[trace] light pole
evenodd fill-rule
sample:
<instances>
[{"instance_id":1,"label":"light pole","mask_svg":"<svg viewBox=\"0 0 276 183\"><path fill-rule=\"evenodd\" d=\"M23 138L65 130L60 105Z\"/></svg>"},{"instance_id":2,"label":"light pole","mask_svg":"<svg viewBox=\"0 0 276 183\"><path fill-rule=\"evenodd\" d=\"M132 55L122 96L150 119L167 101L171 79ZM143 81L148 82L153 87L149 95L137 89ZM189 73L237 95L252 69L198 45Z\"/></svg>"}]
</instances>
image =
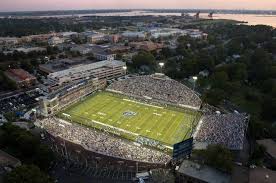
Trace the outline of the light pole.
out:
<instances>
[{"instance_id":1,"label":"light pole","mask_svg":"<svg viewBox=\"0 0 276 183\"><path fill-rule=\"evenodd\" d=\"M162 68L164 67L164 63L162 62L160 62L159 65L161 69L161 74L162 72Z\"/></svg>"},{"instance_id":2,"label":"light pole","mask_svg":"<svg viewBox=\"0 0 276 183\"><path fill-rule=\"evenodd\" d=\"M127 74L127 66L123 66L123 70L125 71L125 74Z\"/></svg>"},{"instance_id":3,"label":"light pole","mask_svg":"<svg viewBox=\"0 0 276 183\"><path fill-rule=\"evenodd\" d=\"M32 109L32 111L34 114L34 120L36 123L37 117L37 111L34 107L34 109Z\"/></svg>"},{"instance_id":4,"label":"light pole","mask_svg":"<svg viewBox=\"0 0 276 183\"><path fill-rule=\"evenodd\" d=\"M192 77L194 82L193 85L193 89L195 92L195 88L196 82L198 79L198 77L196 76L194 76Z\"/></svg>"}]
</instances>

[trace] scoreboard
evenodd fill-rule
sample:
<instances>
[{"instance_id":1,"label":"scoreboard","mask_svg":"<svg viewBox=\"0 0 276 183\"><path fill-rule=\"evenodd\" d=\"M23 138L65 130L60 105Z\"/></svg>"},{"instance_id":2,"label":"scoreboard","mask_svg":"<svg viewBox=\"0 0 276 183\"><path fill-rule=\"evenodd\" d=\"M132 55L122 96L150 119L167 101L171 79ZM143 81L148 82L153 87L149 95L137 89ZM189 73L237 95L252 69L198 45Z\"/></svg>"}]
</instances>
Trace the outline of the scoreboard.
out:
<instances>
[{"instance_id":1,"label":"scoreboard","mask_svg":"<svg viewBox=\"0 0 276 183\"><path fill-rule=\"evenodd\" d=\"M176 159L185 157L190 155L192 151L193 145L193 137L183 141L176 144L174 144L173 149L173 159Z\"/></svg>"}]
</instances>

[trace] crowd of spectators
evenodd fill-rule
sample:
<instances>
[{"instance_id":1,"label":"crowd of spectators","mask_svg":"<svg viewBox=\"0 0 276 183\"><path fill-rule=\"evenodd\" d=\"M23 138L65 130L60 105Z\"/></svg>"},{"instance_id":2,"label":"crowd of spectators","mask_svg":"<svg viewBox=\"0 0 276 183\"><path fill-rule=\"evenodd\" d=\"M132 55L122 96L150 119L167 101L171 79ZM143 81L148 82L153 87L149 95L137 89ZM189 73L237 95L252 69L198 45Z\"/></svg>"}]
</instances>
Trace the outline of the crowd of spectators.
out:
<instances>
[{"instance_id":1,"label":"crowd of spectators","mask_svg":"<svg viewBox=\"0 0 276 183\"><path fill-rule=\"evenodd\" d=\"M134 143L109 135L108 133L100 132L96 130L78 125L79 124L73 124L61 121L60 119L52 118L46 118L39 121L41 126L49 133L54 136L58 136L69 141L82 145L86 149L91 151L109 156L135 161L147 162L152 163L158 163L163 164L168 162L171 158L170 156L162 152L136 145Z\"/></svg>"},{"instance_id":2,"label":"crowd of spectators","mask_svg":"<svg viewBox=\"0 0 276 183\"><path fill-rule=\"evenodd\" d=\"M224 146L232 150L241 150L243 147L244 138L246 133L245 132L247 128L248 124L248 116L245 114L230 113L232 114L219 114L209 115L203 116L202 120L199 123L199 127L198 131L196 131L194 135L195 140L201 142L205 142L209 144L219 144Z\"/></svg>"},{"instance_id":3,"label":"crowd of spectators","mask_svg":"<svg viewBox=\"0 0 276 183\"><path fill-rule=\"evenodd\" d=\"M194 108L199 108L201 104L201 99L197 96L195 92L190 89L186 86L182 84L177 81L167 78L158 78L151 76L139 76L115 82L108 87L109 91L110 90L122 92L124 94L132 96L136 96L145 98L151 98L157 100L164 101L170 103L179 105L190 106Z\"/></svg>"}]
</instances>

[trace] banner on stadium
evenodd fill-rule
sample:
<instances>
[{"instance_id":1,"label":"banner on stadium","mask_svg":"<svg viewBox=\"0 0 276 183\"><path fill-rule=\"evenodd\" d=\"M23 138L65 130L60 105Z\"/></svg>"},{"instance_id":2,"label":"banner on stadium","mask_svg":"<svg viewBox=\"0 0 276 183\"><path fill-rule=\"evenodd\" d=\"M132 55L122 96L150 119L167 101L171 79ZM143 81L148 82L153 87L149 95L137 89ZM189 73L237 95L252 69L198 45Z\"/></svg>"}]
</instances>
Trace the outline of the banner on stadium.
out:
<instances>
[{"instance_id":1,"label":"banner on stadium","mask_svg":"<svg viewBox=\"0 0 276 183\"><path fill-rule=\"evenodd\" d=\"M188 139L183 141L176 144L174 144L173 149L173 159L176 159L185 157L190 155L192 151L193 145L193 137L192 137Z\"/></svg>"}]
</instances>

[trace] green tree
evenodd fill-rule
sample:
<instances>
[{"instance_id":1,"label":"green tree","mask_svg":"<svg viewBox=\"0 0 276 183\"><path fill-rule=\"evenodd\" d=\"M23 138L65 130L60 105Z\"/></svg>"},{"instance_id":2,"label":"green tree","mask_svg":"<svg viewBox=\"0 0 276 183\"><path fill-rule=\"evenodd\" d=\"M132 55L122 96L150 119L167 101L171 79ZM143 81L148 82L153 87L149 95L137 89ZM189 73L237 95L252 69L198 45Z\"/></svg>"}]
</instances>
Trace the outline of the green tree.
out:
<instances>
[{"instance_id":1,"label":"green tree","mask_svg":"<svg viewBox=\"0 0 276 183\"><path fill-rule=\"evenodd\" d=\"M204 157L208 165L213 166L224 171L231 172L233 165L233 156L231 152L226 148L220 145L209 145L205 151L204 152Z\"/></svg>"},{"instance_id":2,"label":"green tree","mask_svg":"<svg viewBox=\"0 0 276 183\"><path fill-rule=\"evenodd\" d=\"M212 105L216 105L215 106L220 104L221 101L226 98L226 93L221 89L216 88L214 89L208 90L203 97L203 101Z\"/></svg>"},{"instance_id":3,"label":"green tree","mask_svg":"<svg viewBox=\"0 0 276 183\"><path fill-rule=\"evenodd\" d=\"M136 68L140 68L140 67L145 65L146 66L151 67L149 68L153 69L155 68L157 64L156 64L154 56L149 52L140 52L132 58L133 66Z\"/></svg>"},{"instance_id":4,"label":"green tree","mask_svg":"<svg viewBox=\"0 0 276 183\"><path fill-rule=\"evenodd\" d=\"M37 167L33 165L23 165L21 166L16 168L5 176L4 181L4 183L53 183L53 180L43 172Z\"/></svg>"},{"instance_id":5,"label":"green tree","mask_svg":"<svg viewBox=\"0 0 276 183\"><path fill-rule=\"evenodd\" d=\"M226 84L229 79L227 72L223 71L218 71L220 72L216 72L212 75L211 79L212 87L215 88L219 88L223 89L226 85Z\"/></svg>"}]
</instances>

